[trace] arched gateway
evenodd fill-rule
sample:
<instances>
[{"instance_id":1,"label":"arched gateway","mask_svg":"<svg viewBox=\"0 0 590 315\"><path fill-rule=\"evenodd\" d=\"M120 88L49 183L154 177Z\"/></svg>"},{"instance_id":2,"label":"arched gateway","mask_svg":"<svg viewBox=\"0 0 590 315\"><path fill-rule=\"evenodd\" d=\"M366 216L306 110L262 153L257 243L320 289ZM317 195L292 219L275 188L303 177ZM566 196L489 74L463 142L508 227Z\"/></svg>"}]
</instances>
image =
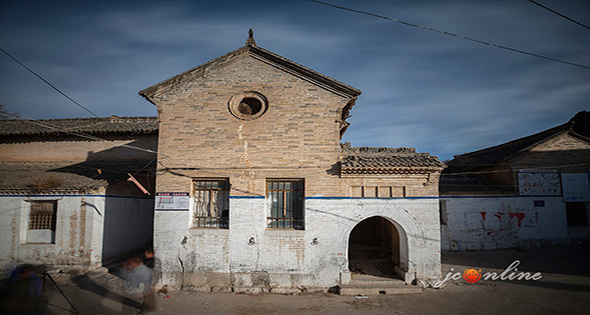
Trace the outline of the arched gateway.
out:
<instances>
[{"instance_id":1,"label":"arched gateway","mask_svg":"<svg viewBox=\"0 0 590 315\"><path fill-rule=\"evenodd\" d=\"M348 265L349 271L353 274L368 275L387 278L401 279L399 274L403 269L399 266L407 266L407 238L404 231L399 224L392 220L381 216L373 216L363 220L356 224L350 233L348 245Z\"/></svg>"}]
</instances>

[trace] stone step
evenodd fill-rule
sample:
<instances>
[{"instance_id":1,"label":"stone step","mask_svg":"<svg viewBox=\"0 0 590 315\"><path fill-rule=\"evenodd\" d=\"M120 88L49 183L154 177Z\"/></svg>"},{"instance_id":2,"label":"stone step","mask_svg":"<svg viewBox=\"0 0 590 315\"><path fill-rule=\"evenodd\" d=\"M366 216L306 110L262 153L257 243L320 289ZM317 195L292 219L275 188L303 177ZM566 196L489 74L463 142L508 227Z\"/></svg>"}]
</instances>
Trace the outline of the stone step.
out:
<instances>
[{"instance_id":1,"label":"stone step","mask_svg":"<svg viewBox=\"0 0 590 315\"><path fill-rule=\"evenodd\" d=\"M380 280L356 280L356 279L351 281L349 285L354 286L372 286L393 287L403 287L407 286L405 282L401 280L392 280L388 279Z\"/></svg>"},{"instance_id":2,"label":"stone step","mask_svg":"<svg viewBox=\"0 0 590 315\"><path fill-rule=\"evenodd\" d=\"M356 285L350 284L352 285L343 285L340 289L340 295L362 295L399 294L422 293L422 288L417 286L411 285L406 285L402 286L398 285L392 286L362 285L363 286Z\"/></svg>"}]
</instances>

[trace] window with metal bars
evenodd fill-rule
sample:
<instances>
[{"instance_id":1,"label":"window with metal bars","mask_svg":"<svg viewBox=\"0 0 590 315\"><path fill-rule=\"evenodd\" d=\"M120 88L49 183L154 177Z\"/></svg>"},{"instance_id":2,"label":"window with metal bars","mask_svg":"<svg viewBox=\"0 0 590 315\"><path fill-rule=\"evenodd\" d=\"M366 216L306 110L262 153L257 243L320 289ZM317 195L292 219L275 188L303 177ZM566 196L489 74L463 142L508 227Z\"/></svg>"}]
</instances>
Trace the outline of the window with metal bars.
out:
<instances>
[{"instance_id":1,"label":"window with metal bars","mask_svg":"<svg viewBox=\"0 0 590 315\"><path fill-rule=\"evenodd\" d=\"M267 228L295 229L302 230L304 229L304 180L267 180L267 197L270 203L270 210L267 219Z\"/></svg>"},{"instance_id":2,"label":"window with metal bars","mask_svg":"<svg viewBox=\"0 0 590 315\"><path fill-rule=\"evenodd\" d=\"M30 201L29 230L49 230L56 231L57 207L57 201Z\"/></svg>"},{"instance_id":3,"label":"window with metal bars","mask_svg":"<svg viewBox=\"0 0 590 315\"><path fill-rule=\"evenodd\" d=\"M194 200L193 227L220 228L229 229L229 189L230 185L228 180L196 180L193 182L194 188Z\"/></svg>"}]
</instances>

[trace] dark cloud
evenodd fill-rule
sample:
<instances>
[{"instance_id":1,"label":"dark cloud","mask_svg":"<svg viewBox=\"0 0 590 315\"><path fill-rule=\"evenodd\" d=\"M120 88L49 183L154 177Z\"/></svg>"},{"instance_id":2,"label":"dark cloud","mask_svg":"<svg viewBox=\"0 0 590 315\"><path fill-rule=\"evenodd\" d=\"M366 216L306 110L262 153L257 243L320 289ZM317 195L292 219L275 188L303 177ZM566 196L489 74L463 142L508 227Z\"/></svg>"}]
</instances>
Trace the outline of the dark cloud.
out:
<instances>
[{"instance_id":1,"label":"dark cloud","mask_svg":"<svg viewBox=\"0 0 590 315\"><path fill-rule=\"evenodd\" d=\"M579 110L590 110L590 70L543 60L371 17L334 9L307 1L107 1L95 2L49 1L4 1L0 6L0 42L5 49L78 101L100 115L155 115L155 108L137 95L137 91L244 45L248 28L253 28L259 45L364 91L352 112L351 127L343 139L359 146L405 146L435 153L443 158L497 144L546 129L565 122ZM524 1L348 1L338 4L452 32L535 53L590 66L590 34L588 30ZM89 115L2 55L0 59L0 101L7 109L32 118L85 117ZM590 3L583 0L570 0L548 3L552 8L586 24L590 24Z\"/></svg>"}]
</instances>

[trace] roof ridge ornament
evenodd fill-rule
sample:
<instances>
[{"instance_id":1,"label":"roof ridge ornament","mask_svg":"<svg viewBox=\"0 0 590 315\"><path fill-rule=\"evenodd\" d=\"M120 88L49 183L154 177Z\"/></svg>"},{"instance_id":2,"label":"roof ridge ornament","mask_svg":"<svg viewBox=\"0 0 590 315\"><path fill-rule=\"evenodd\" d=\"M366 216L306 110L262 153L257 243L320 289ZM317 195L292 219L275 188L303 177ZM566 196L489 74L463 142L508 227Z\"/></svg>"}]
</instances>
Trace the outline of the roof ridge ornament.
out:
<instances>
[{"instance_id":1,"label":"roof ridge ornament","mask_svg":"<svg viewBox=\"0 0 590 315\"><path fill-rule=\"evenodd\" d=\"M252 29L249 29L248 36L248 38L246 42L246 46L255 47L257 47L256 43L254 39L254 33Z\"/></svg>"}]
</instances>

